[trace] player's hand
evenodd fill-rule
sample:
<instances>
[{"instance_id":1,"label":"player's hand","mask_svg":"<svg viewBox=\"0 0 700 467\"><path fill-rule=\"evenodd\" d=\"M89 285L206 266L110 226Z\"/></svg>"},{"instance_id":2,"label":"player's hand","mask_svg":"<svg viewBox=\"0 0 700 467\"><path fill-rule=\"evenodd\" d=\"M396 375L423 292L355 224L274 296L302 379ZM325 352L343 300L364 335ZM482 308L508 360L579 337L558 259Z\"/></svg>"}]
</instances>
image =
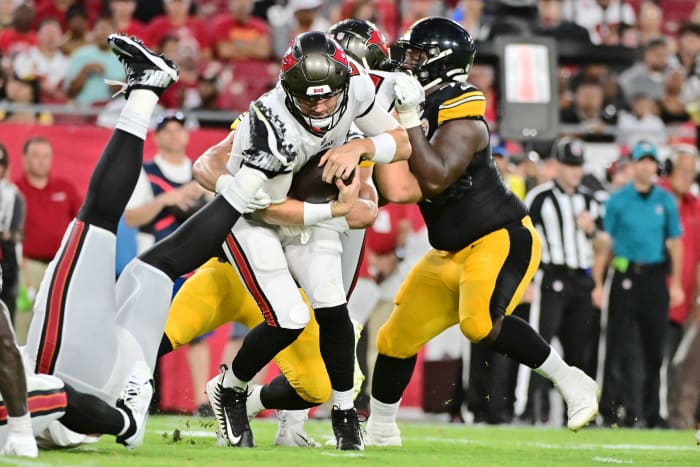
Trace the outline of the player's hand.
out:
<instances>
[{"instance_id":1,"label":"player's hand","mask_svg":"<svg viewBox=\"0 0 700 467\"><path fill-rule=\"evenodd\" d=\"M396 73L394 88L396 99L395 107L398 113L402 113L414 111L418 111L419 106L425 99L424 89L416 78L406 73Z\"/></svg>"},{"instance_id":2,"label":"player's hand","mask_svg":"<svg viewBox=\"0 0 700 467\"><path fill-rule=\"evenodd\" d=\"M348 214L358 199L360 188L360 178L359 174L355 174L350 183L346 185L341 178L337 178L335 182L339 190L339 192L337 200L331 203L331 207L334 217L344 216Z\"/></svg>"},{"instance_id":3,"label":"player's hand","mask_svg":"<svg viewBox=\"0 0 700 467\"><path fill-rule=\"evenodd\" d=\"M271 202L271 199L269 195L260 188L256 193L254 197L248 204L245 209L243 213L246 214L252 213L259 210L263 210L270 206Z\"/></svg>"},{"instance_id":4,"label":"player's hand","mask_svg":"<svg viewBox=\"0 0 700 467\"><path fill-rule=\"evenodd\" d=\"M327 183L334 183L335 178L347 179L352 172L357 168L361 156L366 152L365 141L364 139L350 141L340 146L328 150L321 158L318 165L324 167L322 175L322 179Z\"/></svg>"},{"instance_id":5,"label":"player's hand","mask_svg":"<svg viewBox=\"0 0 700 467\"><path fill-rule=\"evenodd\" d=\"M596 227L594 219L588 211L581 211L576 218L577 226L587 234L590 235L595 231Z\"/></svg>"}]
</instances>

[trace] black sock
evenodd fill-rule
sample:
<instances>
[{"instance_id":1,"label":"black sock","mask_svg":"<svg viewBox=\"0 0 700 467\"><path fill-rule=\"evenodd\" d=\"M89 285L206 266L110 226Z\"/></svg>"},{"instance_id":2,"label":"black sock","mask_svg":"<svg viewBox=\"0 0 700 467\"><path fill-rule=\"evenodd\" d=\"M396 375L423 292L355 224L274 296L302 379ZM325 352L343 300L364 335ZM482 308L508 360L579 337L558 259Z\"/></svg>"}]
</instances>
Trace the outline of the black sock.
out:
<instances>
[{"instance_id":1,"label":"black sock","mask_svg":"<svg viewBox=\"0 0 700 467\"><path fill-rule=\"evenodd\" d=\"M233 208L223 197L219 196L210 202L192 216L170 235L140 255L139 259L166 273L173 281L179 277L192 271L201 265L210 258L218 255L225 240L231 228L240 217L240 213Z\"/></svg>"},{"instance_id":2,"label":"black sock","mask_svg":"<svg viewBox=\"0 0 700 467\"><path fill-rule=\"evenodd\" d=\"M268 363L272 360L277 353L291 344L299 335L304 329L288 329L270 326L263 322L248 332L244 339L240 349L232 363L231 368L236 377L244 381L249 381Z\"/></svg>"},{"instance_id":3,"label":"black sock","mask_svg":"<svg viewBox=\"0 0 700 467\"><path fill-rule=\"evenodd\" d=\"M320 350L328 373L332 388L337 391L346 391L352 389L354 380L355 337L352 323L347 308L346 304L330 308L322 308L315 310L315 316L319 325L320 343Z\"/></svg>"},{"instance_id":4,"label":"black sock","mask_svg":"<svg viewBox=\"0 0 700 467\"><path fill-rule=\"evenodd\" d=\"M527 322L516 316L510 316L504 317L499 335L495 341L490 346L493 350L509 357L514 360L531 368L537 368L542 365L548 356L550 351L550 347L544 340Z\"/></svg>"},{"instance_id":5,"label":"black sock","mask_svg":"<svg viewBox=\"0 0 700 467\"><path fill-rule=\"evenodd\" d=\"M298 394L290 384L284 375L279 375L270 382L262 387L260 395L261 401L264 406L269 409L288 410L299 410L313 407L319 404L306 401Z\"/></svg>"},{"instance_id":6,"label":"black sock","mask_svg":"<svg viewBox=\"0 0 700 467\"><path fill-rule=\"evenodd\" d=\"M77 217L81 220L108 230L116 234L118 223L136 185L142 166L144 140L124 131L116 129L100 157L91 177L87 193Z\"/></svg>"},{"instance_id":7,"label":"black sock","mask_svg":"<svg viewBox=\"0 0 700 467\"><path fill-rule=\"evenodd\" d=\"M404 391L409 382L413 372L417 358L417 356L408 357L404 359L386 356L380 353L377 357L373 374L372 388L371 393L374 398L384 403L389 404L398 402L401 398Z\"/></svg>"},{"instance_id":8,"label":"black sock","mask_svg":"<svg viewBox=\"0 0 700 467\"><path fill-rule=\"evenodd\" d=\"M83 434L106 434L117 435L124 430L124 418L121 411L116 408L111 406L102 400L92 395L79 392L67 384L65 384L65 388L67 399L67 406L65 414L60 420L61 423L71 430Z\"/></svg>"},{"instance_id":9,"label":"black sock","mask_svg":"<svg viewBox=\"0 0 700 467\"><path fill-rule=\"evenodd\" d=\"M173 347L171 342L167 335L167 334L164 333L161 340L158 351L158 353L157 357L159 358L173 351Z\"/></svg>"}]
</instances>

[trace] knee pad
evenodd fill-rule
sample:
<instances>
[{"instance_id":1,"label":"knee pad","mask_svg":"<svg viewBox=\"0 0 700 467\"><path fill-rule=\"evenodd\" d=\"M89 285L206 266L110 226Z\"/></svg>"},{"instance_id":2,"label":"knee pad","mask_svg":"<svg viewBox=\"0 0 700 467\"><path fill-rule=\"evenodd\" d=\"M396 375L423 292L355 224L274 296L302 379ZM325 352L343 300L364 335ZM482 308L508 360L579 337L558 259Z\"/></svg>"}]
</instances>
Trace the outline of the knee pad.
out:
<instances>
[{"instance_id":1,"label":"knee pad","mask_svg":"<svg viewBox=\"0 0 700 467\"><path fill-rule=\"evenodd\" d=\"M459 324L461 332L468 338L470 342L475 343L481 342L485 338L487 337L493 328L493 325L491 319L486 320L484 319L478 319L471 317L461 320Z\"/></svg>"}]
</instances>

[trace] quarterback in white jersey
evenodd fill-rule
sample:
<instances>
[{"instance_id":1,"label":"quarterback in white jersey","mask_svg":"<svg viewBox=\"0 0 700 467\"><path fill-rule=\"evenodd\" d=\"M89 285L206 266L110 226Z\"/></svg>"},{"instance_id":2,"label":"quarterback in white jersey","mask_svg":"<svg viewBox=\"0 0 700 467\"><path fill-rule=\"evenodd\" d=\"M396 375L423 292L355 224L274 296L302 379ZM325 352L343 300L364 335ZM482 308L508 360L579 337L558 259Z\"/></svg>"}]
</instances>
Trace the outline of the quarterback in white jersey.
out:
<instances>
[{"instance_id":1,"label":"quarterback in white jersey","mask_svg":"<svg viewBox=\"0 0 700 467\"><path fill-rule=\"evenodd\" d=\"M263 312L266 321L248 333L230 370L224 370L217 383L207 390L219 423L219 429L231 446L250 446L254 444L245 413L245 390L247 383L274 355L294 341L310 319L308 308L298 290L298 285L304 289L313 307L320 330L320 347L333 389L332 421L338 449L355 450L364 448L353 400L354 332L348 315L340 261L342 248L337 230L325 223L334 217L337 201L319 204L304 203L303 224L308 227L296 233L244 218L236 223L225 245L227 254ZM291 186L293 175L308 163L324 165L323 178L325 182L336 182L342 191L348 178L357 168L361 155L383 164L406 158L411 151L404 141L405 131L386 110L374 104L375 88L372 80L363 68L349 61L337 43L319 31L299 35L283 59L280 84L253 103L238 127L228 167L232 178L252 169L265 174L266 179L260 186L259 196L275 203L284 202ZM369 137L345 142L352 123ZM242 416L231 416L232 411L240 411ZM354 176L351 185L358 183Z\"/></svg>"}]
</instances>

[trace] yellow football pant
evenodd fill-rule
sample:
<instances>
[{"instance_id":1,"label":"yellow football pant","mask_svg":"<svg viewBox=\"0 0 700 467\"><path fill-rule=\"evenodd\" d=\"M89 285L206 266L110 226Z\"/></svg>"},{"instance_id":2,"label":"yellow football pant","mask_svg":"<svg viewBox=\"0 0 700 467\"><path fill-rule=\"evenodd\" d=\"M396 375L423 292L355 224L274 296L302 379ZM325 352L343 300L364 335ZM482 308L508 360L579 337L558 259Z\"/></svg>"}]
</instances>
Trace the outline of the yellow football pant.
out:
<instances>
[{"instance_id":1,"label":"yellow football pant","mask_svg":"<svg viewBox=\"0 0 700 467\"><path fill-rule=\"evenodd\" d=\"M479 342L489 334L496 319L512 313L538 268L541 252L541 242L528 216L521 221L490 233L457 252L431 250L415 265L396 296L394 308L388 320L380 329L377 340L378 351L382 354L398 358L407 358L417 354L424 344L447 328L458 323L464 335L472 342Z\"/></svg>"},{"instance_id":2,"label":"yellow football pant","mask_svg":"<svg viewBox=\"0 0 700 467\"><path fill-rule=\"evenodd\" d=\"M255 301L250 295L234 269L229 263L213 258L199 268L194 275L186 280L173 300L165 329L166 334L175 349L190 342L195 338L213 330L226 323L237 322L252 328L263 322L262 314ZM310 403L319 404L329 399L331 394L331 385L320 353L319 340L319 329L312 310L310 322L296 340L289 346L276 355L274 360L291 385L302 398Z\"/></svg>"}]
</instances>

